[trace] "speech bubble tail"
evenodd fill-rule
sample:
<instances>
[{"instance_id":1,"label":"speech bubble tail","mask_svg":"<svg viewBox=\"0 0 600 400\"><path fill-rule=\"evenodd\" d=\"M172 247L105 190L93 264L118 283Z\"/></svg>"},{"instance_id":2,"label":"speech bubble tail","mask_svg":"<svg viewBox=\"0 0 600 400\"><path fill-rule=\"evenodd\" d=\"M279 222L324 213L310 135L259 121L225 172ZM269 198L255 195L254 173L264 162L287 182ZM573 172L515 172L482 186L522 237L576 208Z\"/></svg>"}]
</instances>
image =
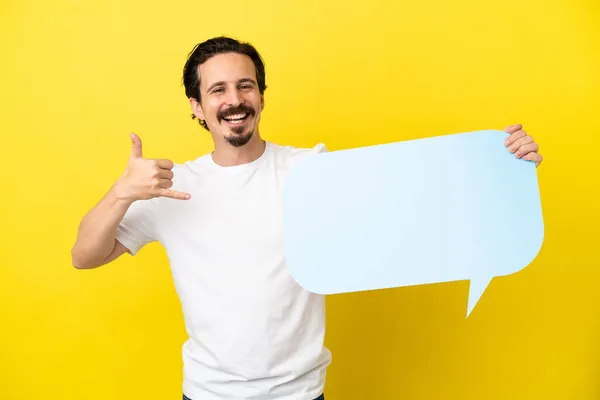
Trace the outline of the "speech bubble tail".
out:
<instances>
[{"instance_id":1,"label":"speech bubble tail","mask_svg":"<svg viewBox=\"0 0 600 400\"><path fill-rule=\"evenodd\" d=\"M468 302L468 307L466 317L467 319L477 303L489 284L493 278L489 278L479 279L475 278L470 280L470 284Z\"/></svg>"}]
</instances>

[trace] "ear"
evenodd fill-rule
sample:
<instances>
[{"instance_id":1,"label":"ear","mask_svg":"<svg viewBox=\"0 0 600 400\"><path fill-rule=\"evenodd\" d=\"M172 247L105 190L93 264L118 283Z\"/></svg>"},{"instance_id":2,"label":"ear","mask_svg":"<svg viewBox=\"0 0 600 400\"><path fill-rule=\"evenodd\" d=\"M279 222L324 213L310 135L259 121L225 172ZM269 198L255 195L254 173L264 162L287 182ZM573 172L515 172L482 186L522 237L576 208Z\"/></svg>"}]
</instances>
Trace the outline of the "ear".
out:
<instances>
[{"instance_id":1,"label":"ear","mask_svg":"<svg viewBox=\"0 0 600 400\"><path fill-rule=\"evenodd\" d=\"M191 108L192 108L193 113L197 118L201 120L205 120L205 118L200 104L197 100L193 98L189 98Z\"/></svg>"},{"instance_id":2,"label":"ear","mask_svg":"<svg viewBox=\"0 0 600 400\"><path fill-rule=\"evenodd\" d=\"M261 111L264 110L264 94L261 94Z\"/></svg>"}]
</instances>

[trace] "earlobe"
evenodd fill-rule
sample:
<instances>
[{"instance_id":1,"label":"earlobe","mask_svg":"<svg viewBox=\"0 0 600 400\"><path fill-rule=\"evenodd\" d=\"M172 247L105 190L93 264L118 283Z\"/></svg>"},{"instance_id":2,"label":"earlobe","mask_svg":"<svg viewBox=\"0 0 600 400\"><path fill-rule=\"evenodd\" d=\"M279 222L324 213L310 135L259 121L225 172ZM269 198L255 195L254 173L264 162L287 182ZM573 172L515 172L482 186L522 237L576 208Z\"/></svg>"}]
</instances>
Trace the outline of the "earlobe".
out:
<instances>
[{"instance_id":1,"label":"earlobe","mask_svg":"<svg viewBox=\"0 0 600 400\"><path fill-rule=\"evenodd\" d=\"M201 120L205 120L200 104L197 100L193 98L189 98L189 99L193 114L199 119Z\"/></svg>"}]
</instances>

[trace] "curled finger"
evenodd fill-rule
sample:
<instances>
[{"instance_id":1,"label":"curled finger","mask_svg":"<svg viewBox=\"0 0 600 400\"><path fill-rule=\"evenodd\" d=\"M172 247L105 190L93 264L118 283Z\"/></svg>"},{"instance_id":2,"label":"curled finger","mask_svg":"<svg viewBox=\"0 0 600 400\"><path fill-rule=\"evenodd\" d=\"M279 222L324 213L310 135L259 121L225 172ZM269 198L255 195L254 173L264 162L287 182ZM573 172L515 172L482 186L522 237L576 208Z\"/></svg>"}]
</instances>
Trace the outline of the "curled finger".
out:
<instances>
[{"instance_id":1,"label":"curled finger","mask_svg":"<svg viewBox=\"0 0 600 400\"><path fill-rule=\"evenodd\" d=\"M520 149L515 153L515 157L520 158L529 153L538 151L538 144L536 143L532 143L530 144L526 144L520 147Z\"/></svg>"},{"instance_id":2,"label":"curled finger","mask_svg":"<svg viewBox=\"0 0 600 400\"><path fill-rule=\"evenodd\" d=\"M174 165L174 164L171 160L165 159L158 159L157 158L156 163L160 168L169 170L173 169Z\"/></svg>"},{"instance_id":3,"label":"curled finger","mask_svg":"<svg viewBox=\"0 0 600 400\"><path fill-rule=\"evenodd\" d=\"M533 153L529 153L522 157L523 160L531 161L535 163L537 168L540 164L543 160L543 156L542 155L538 153L532 152Z\"/></svg>"},{"instance_id":4,"label":"curled finger","mask_svg":"<svg viewBox=\"0 0 600 400\"><path fill-rule=\"evenodd\" d=\"M171 179L160 179L159 182L159 187L163 189L170 189L173 185L173 183Z\"/></svg>"},{"instance_id":5,"label":"curled finger","mask_svg":"<svg viewBox=\"0 0 600 400\"><path fill-rule=\"evenodd\" d=\"M174 178L174 174L172 170L166 169L160 169L158 172L158 177L164 179L168 179L170 180Z\"/></svg>"},{"instance_id":6,"label":"curled finger","mask_svg":"<svg viewBox=\"0 0 600 400\"><path fill-rule=\"evenodd\" d=\"M531 136L525 136L518 139L512 144L508 147L509 152L513 153L519 149L521 146L535 142Z\"/></svg>"},{"instance_id":7,"label":"curled finger","mask_svg":"<svg viewBox=\"0 0 600 400\"><path fill-rule=\"evenodd\" d=\"M526 136L528 134L523 130L518 130L513 133L505 140L505 144L507 147L513 144L517 140L521 138Z\"/></svg>"}]
</instances>

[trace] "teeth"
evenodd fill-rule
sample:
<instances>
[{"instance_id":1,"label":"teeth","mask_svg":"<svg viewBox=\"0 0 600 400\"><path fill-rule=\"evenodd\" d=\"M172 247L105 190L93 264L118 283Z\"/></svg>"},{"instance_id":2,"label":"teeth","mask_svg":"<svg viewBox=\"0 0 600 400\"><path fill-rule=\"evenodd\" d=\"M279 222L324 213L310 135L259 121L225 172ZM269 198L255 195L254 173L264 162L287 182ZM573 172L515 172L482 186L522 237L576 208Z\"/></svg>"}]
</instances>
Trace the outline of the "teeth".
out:
<instances>
[{"instance_id":1,"label":"teeth","mask_svg":"<svg viewBox=\"0 0 600 400\"><path fill-rule=\"evenodd\" d=\"M227 120L235 120L244 118L247 114L243 113L245 114L238 114L226 117L224 118Z\"/></svg>"}]
</instances>

